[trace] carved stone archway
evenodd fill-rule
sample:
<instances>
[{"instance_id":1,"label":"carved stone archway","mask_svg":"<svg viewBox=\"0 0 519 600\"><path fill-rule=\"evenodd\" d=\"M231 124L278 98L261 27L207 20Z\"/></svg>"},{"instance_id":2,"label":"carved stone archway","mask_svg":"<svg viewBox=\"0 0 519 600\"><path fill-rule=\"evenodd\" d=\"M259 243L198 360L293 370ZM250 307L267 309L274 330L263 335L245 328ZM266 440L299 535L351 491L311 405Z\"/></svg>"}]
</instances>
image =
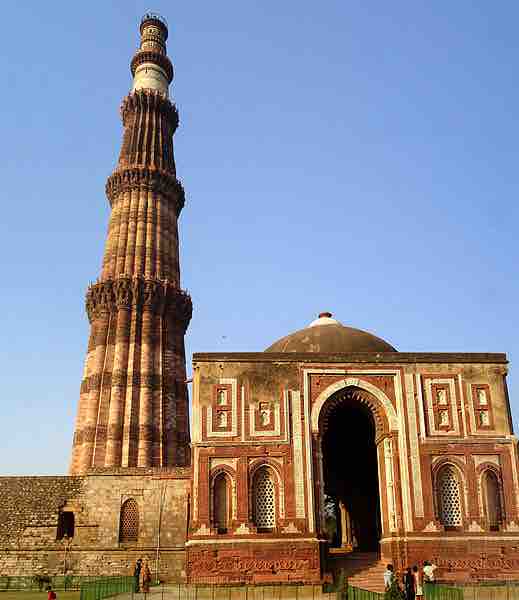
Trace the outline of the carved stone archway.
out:
<instances>
[{"instance_id":1,"label":"carved stone archway","mask_svg":"<svg viewBox=\"0 0 519 600\"><path fill-rule=\"evenodd\" d=\"M336 405L347 397L336 393L342 391L369 408L372 414L375 422L377 440L390 432L398 432L398 419L395 409L387 396L378 388L369 382L356 378L346 378L329 386L322 391L313 403L311 414L311 423L312 433L318 435L322 433L321 424L323 407L334 401Z\"/></svg>"},{"instance_id":2,"label":"carved stone archway","mask_svg":"<svg viewBox=\"0 0 519 600\"><path fill-rule=\"evenodd\" d=\"M323 469L324 462L324 440L330 427L334 425L338 410L351 410L358 413L363 413L367 419L371 421L374 431L371 448L375 453L374 464L370 468L380 500L376 506L379 533L378 538L397 530L399 499L396 488L397 470L394 457L396 440L398 435L398 419L394 406L385 394L369 382L354 378L348 378L328 386L316 399L313 403L311 414L311 425L314 442L314 461L316 478L316 495L319 505L321 532L325 532L324 511L326 479ZM350 457L344 456L345 468ZM362 456L363 449L359 447L358 457Z\"/></svg>"}]
</instances>

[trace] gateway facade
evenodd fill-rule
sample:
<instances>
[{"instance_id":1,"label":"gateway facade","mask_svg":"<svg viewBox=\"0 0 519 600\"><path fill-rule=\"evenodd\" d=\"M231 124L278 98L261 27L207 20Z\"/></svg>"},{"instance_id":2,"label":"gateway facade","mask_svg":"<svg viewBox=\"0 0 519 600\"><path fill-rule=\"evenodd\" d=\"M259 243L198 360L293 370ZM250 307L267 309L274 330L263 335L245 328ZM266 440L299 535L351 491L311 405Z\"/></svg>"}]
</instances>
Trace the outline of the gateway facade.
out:
<instances>
[{"instance_id":1,"label":"gateway facade","mask_svg":"<svg viewBox=\"0 0 519 600\"><path fill-rule=\"evenodd\" d=\"M190 534L188 542L188 570L193 580L246 581L245 564L268 580L316 580L339 567L381 575L387 561L401 568L428 559L439 565L439 578L510 577L519 574L516 440L512 433L506 393L506 356L498 354L433 354L396 352L376 337L340 325L326 313L306 329L281 340L264 353L236 354L195 354L193 401L193 485Z\"/></svg>"}]
</instances>

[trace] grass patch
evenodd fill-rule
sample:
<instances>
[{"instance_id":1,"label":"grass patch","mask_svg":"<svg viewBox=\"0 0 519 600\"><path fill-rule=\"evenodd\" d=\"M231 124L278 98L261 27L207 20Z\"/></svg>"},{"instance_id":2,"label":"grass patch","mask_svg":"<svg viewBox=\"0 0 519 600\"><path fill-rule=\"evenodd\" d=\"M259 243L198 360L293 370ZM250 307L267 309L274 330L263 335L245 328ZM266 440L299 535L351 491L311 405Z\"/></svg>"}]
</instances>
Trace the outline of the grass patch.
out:
<instances>
[{"instance_id":1,"label":"grass patch","mask_svg":"<svg viewBox=\"0 0 519 600\"><path fill-rule=\"evenodd\" d=\"M0 600L47 600L47 592L45 591L40 592L36 591L26 591L22 590L18 591L9 590L7 591L0 591ZM54 590L57 596L57 600L79 600L80 596L80 591L64 591Z\"/></svg>"}]
</instances>

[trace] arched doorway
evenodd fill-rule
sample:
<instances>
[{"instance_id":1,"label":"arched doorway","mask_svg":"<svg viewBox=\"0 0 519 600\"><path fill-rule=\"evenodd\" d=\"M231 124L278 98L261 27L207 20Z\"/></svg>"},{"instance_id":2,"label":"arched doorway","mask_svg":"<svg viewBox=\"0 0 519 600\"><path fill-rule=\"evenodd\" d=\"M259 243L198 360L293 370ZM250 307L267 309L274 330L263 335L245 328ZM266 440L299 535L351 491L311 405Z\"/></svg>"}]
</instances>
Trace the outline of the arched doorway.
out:
<instances>
[{"instance_id":1,"label":"arched doorway","mask_svg":"<svg viewBox=\"0 0 519 600\"><path fill-rule=\"evenodd\" d=\"M319 420L322 456L324 496L325 526L330 546L348 551L374 552L379 550L379 542L381 534L377 449L375 441L376 427L372 412L368 404L361 401L363 392L348 388L332 395L323 405Z\"/></svg>"}]
</instances>

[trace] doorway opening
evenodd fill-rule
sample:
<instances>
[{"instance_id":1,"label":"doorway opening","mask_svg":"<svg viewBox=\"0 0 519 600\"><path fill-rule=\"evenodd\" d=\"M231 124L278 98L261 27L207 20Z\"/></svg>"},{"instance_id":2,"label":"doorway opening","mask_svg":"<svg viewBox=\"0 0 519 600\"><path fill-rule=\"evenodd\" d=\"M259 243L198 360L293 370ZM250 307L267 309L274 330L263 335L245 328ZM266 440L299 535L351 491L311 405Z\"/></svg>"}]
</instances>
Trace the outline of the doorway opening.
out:
<instances>
[{"instance_id":1,"label":"doorway opening","mask_svg":"<svg viewBox=\"0 0 519 600\"><path fill-rule=\"evenodd\" d=\"M354 394L342 392L339 398L330 397L328 407L324 406L324 417L321 421L326 530L330 547L343 549L345 551L378 552L381 534L377 450L375 442L375 423L371 412L367 406L355 399Z\"/></svg>"}]
</instances>

